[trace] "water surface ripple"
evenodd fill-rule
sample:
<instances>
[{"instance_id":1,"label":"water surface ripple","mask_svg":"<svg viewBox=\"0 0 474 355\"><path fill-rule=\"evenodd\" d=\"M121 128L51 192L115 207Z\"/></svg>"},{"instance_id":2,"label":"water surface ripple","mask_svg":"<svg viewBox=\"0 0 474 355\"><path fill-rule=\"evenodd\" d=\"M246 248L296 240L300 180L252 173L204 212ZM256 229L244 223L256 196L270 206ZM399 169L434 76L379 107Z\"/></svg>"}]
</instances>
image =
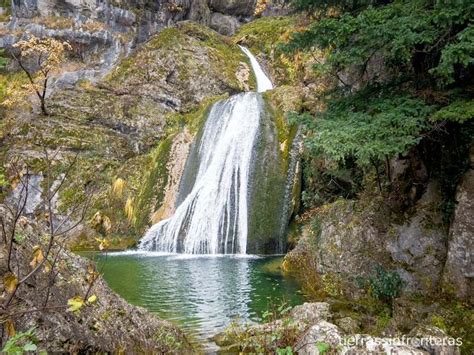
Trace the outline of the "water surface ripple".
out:
<instances>
[{"instance_id":1,"label":"water surface ripple","mask_svg":"<svg viewBox=\"0 0 474 355\"><path fill-rule=\"evenodd\" d=\"M96 256L98 264L111 288L131 303L144 307L166 319L178 324L188 332L200 338L209 338L221 331L235 318L245 321L258 321L263 311L267 309L269 302L277 304L284 301L293 305L301 303L302 297L298 290L298 286L294 279L282 275L275 267L282 257L196 256L162 254L118 253L105 256Z\"/></svg>"}]
</instances>

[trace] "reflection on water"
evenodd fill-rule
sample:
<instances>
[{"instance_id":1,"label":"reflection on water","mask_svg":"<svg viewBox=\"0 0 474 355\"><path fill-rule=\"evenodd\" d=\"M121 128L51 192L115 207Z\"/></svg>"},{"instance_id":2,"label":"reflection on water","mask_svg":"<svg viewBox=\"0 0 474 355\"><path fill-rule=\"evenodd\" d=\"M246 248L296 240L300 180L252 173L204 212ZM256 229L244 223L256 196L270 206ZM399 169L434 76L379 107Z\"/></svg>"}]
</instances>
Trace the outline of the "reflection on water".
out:
<instances>
[{"instance_id":1,"label":"reflection on water","mask_svg":"<svg viewBox=\"0 0 474 355\"><path fill-rule=\"evenodd\" d=\"M267 307L270 300L277 302L285 301L293 305L301 303L302 299L295 281L271 270L267 265L276 263L275 257L258 258L254 257L219 256L194 256L151 254L118 253L107 256L99 256L97 260L106 280L113 289L131 303L144 307L158 314L165 319L175 321L188 331L202 338L208 338L218 333L236 317L246 320L258 321L261 314Z\"/></svg>"}]
</instances>

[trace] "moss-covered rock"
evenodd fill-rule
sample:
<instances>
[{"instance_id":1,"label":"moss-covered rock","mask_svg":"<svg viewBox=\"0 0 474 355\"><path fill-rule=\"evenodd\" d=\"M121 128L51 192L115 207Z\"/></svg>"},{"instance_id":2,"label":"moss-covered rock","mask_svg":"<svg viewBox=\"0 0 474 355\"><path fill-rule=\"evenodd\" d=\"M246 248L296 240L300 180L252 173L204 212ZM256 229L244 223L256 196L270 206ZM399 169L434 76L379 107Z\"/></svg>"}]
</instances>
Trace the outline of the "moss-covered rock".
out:
<instances>
[{"instance_id":1,"label":"moss-covered rock","mask_svg":"<svg viewBox=\"0 0 474 355\"><path fill-rule=\"evenodd\" d=\"M357 279L370 277L378 265L388 270L395 270L403 281L405 292L412 293L430 294L437 292L447 252L445 243L447 234L447 227L443 224L441 211L437 208L442 200L438 184L432 182L412 213L402 216L393 213L380 195L367 192L356 201L340 199L333 203L324 205L316 210L307 228L313 232L304 234L297 246L287 257L287 267L297 272L301 265L305 265L304 280L317 283L307 287L316 295L326 294L335 297L338 293L347 297L358 297L365 295ZM314 276L307 276L312 272Z\"/></svg>"},{"instance_id":2,"label":"moss-covered rock","mask_svg":"<svg viewBox=\"0 0 474 355\"><path fill-rule=\"evenodd\" d=\"M274 252L284 252L286 248L286 232L289 219L294 209L292 202L291 193L297 180L294 179L296 167L297 155L295 142L297 134L297 126L289 122L283 112L273 105L270 99L265 97L261 120L261 129L255 152L255 159L260 162L265 162L265 164L256 164L251 176L252 188L249 192L251 198L249 208L250 213L249 224L249 236L247 244L247 251L251 253Z\"/></svg>"}]
</instances>

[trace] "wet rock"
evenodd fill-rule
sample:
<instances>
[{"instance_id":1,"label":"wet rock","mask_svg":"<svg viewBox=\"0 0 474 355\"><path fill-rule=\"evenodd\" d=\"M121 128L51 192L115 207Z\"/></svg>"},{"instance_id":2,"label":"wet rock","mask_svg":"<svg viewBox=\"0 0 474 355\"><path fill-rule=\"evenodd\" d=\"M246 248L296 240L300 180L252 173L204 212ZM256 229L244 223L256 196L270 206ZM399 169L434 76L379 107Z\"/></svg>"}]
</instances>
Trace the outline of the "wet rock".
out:
<instances>
[{"instance_id":1,"label":"wet rock","mask_svg":"<svg viewBox=\"0 0 474 355\"><path fill-rule=\"evenodd\" d=\"M193 135L187 130L176 135L173 139L168 160L166 167L168 178L167 184L163 189L164 196L160 207L155 211L153 213L151 217L151 223L155 224L164 219L171 217L175 210L181 177L183 173L187 158L193 139Z\"/></svg>"},{"instance_id":2,"label":"wet rock","mask_svg":"<svg viewBox=\"0 0 474 355\"><path fill-rule=\"evenodd\" d=\"M230 36L234 35L240 26L240 23L235 17L215 12L211 15L210 22L209 26L218 32L223 35Z\"/></svg>"},{"instance_id":3,"label":"wet rock","mask_svg":"<svg viewBox=\"0 0 474 355\"><path fill-rule=\"evenodd\" d=\"M236 73L236 77L244 91L250 91L250 87L249 82L250 80L251 70L248 64L243 62L241 62L238 67Z\"/></svg>"}]
</instances>

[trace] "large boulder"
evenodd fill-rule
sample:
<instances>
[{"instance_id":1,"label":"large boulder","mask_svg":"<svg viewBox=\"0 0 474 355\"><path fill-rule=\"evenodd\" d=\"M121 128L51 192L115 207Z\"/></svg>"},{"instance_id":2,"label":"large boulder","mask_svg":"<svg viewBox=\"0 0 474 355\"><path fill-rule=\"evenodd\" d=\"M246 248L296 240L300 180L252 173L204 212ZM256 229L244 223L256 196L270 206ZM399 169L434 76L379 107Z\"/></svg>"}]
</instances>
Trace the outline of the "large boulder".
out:
<instances>
[{"instance_id":1,"label":"large boulder","mask_svg":"<svg viewBox=\"0 0 474 355\"><path fill-rule=\"evenodd\" d=\"M325 302L316 302L312 303L305 303L301 305L296 306L291 310L290 315L296 322L306 323L309 324L313 324L319 321L327 321L331 316L330 309L330 305Z\"/></svg>"},{"instance_id":2,"label":"large boulder","mask_svg":"<svg viewBox=\"0 0 474 355\"><path fill-rule=\"evenodd\" d=\"M426 293L435 290L440 280L446 255L446 231L443 225L442 215L436 211L442 200L441 190L438 182L432 181L427 187L421 199L416 203L414 215L402 224L393 226L391 238L387 238L385 248L390 254L392 263L397 270L400 276L405 282L406 289L412 292Z\"/></svg>"},{"instance_id":3,"label":"large boulder","mask_svg":"<svg viewBox=\"0 0 474 355\"><path fill-rule=\"evenodd\" d=\"M256 0L209 0L209 6L213 11L234 16L248 17L253 15L255 8Z\"/></svg>"},{"instance_id":4,"label":"large boulder","mask_svg":"<svg viewBox=\"0 0 474 355\"><path fill-rule=\"evenodd\" d=\"M421 198L417 201L411 213L395 220L391 211L384 204L380 196L365 197L358 201L339 201L322 207L312 223L313 233L306 233L305 237L301 238L297 246L286 258L290 270L301 267L298 259L305 258L305 265L312 265L313 270L306 270L303 278L309 280L308 273L316 273L321 284L316 287L334 296L342 293L350 297L358 297L360 293L358 277L367 278L374 274L376 266L381 265L384 269L396 271L404 282L404 289L409 292L428 294L435 291L440 281L447 252L445 243L447 231L438 207L443 202L439 184L433 181L427 187Z\"/></svg>"},{"instance_id":5,"label":"large boulder","mask_svg":"<svg viewBox=\"0 0 474 355\"><path fill-rule=\"evenodd\" d=\"M472 301L472 297L474 293L474 169L470 168L463 176L456 192L456 200L457 204L455 209L454 218L450 227L449 234L448 252L444 274L444 283L447 290L455 293L458 297ZM474 167L474 145L471 149L471 167Z\"/></svg>"},{"instance_id":6,"label":"large boulder","mask_svg":"<svg viewBox=\"0 0 474 355\"><path fill-rule=\"evenodd\" d=\"M231 36L235 34L237 30L240 26L240 22L233 16L225 15L216 12L211 15L210 22L210 27L220 33L227 36Z\"/></svg>"},{"instance_id":7,"label":"large boulder","mask_svg":"<svg viewBox=\"0 0 474 355\"><path fill-rule=\"evenodd\" d=\"M189 11L187 15L187 19L193 21L198 22L204 25L209 25L209 23L211 19L211 12L207 4L207 0L195 0L190 3L192 4L191 5Z\"/></svg>"},{"instance_id":8,"label":"large boulder","mask_svg":"<svg viewBox=\"0 0 474 355\"><path fill-rule=\"evenodd\" d=\"M342 335L338 327L335 325L326 321L319 321L308 329L300 338L294 347L298 354L303 355L315 355L320 353L324 353L324 351L320 351L318 345L323 344L332 348L338 347L341 343L342 339Z\"/></svg>"}]
</instances>

